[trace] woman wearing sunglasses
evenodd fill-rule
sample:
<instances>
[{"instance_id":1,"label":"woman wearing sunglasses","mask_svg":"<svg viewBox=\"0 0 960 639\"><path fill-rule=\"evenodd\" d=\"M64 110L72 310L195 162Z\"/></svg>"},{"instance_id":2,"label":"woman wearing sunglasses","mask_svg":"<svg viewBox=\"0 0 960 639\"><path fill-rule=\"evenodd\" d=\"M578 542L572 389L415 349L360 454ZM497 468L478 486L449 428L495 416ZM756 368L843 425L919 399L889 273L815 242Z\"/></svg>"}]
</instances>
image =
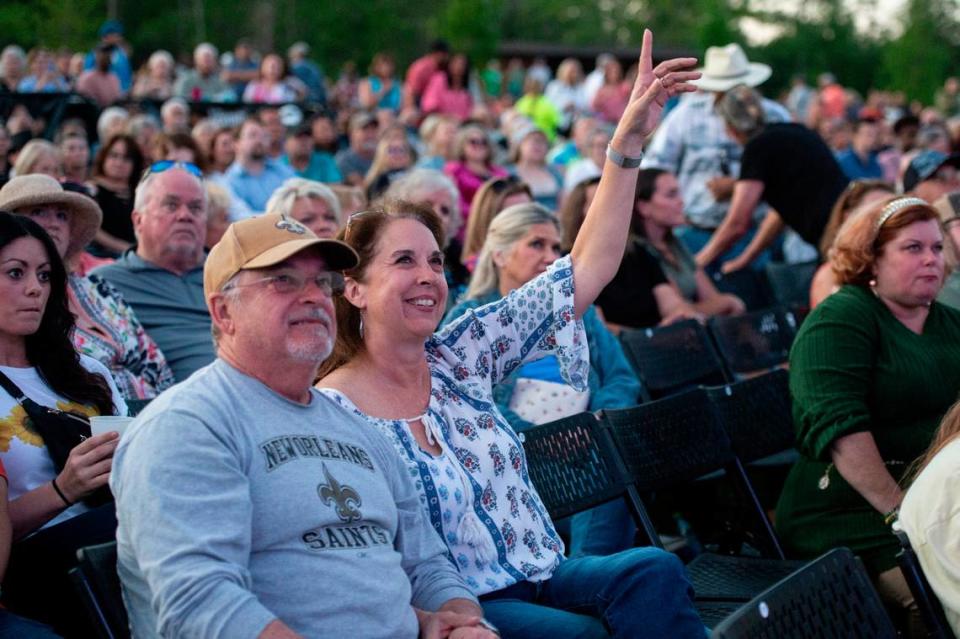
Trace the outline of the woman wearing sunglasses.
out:
<instances>
[{"instance_id":1,"label":"woman wearing sunglasses","mask_svg":"<svg viewBox=\"0 0 960 639\"><path fill-rule=\"evenodd\" d=\"M468 221L473 200L478 190L485 181L494 177L504 177L508 174L505 169L493 163L492 147L486 131L479 125L472 124L464 127L458 132L454 142L454 152L457 159L447 164L444 171L454 182L460 193L460 208L464 222ZM462 239L463 235L462 230L458 237Z\"/></svg>"}]
</instances>

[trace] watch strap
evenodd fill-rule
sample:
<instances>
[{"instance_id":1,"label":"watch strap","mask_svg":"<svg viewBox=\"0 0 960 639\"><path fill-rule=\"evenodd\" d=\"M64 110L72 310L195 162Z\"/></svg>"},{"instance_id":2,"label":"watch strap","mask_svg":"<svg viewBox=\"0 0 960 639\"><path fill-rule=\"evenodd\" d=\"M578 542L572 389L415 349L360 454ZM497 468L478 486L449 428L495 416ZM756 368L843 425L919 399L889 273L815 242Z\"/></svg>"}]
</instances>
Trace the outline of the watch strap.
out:
<instances>
[{"instance_id":1,"label":"watch strap","mask_svg":"<svg viewBox=\"0 0 960 639\"><path fill-rule=\"evenodd\" d=\"M624 155L615 149L609 143L606 150L606 157L612 162L622 168L630 169L639 167L643 158L642 152L639 157L629 157Z\"/></svg>"}]
</instances>

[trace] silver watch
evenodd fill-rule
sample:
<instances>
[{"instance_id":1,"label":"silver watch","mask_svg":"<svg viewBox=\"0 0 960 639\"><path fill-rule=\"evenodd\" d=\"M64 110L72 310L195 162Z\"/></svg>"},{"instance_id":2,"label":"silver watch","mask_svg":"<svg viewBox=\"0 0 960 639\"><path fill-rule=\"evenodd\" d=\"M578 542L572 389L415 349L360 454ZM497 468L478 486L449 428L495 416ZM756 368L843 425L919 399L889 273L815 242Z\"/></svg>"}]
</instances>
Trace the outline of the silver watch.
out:
<instances>
[{"instance_id":1,"label":"silver watch","mask_svg":"<svg viewBox=\"0 0 960 639\"><path fill-rule=\"evenodd\" d=\"M608 144L606 151L606 157L613 163L622 168L630 169L639 167L643 158L643 154L642 151L639 157L629 157L625 156Z\"/></svg>"}]
</instances>

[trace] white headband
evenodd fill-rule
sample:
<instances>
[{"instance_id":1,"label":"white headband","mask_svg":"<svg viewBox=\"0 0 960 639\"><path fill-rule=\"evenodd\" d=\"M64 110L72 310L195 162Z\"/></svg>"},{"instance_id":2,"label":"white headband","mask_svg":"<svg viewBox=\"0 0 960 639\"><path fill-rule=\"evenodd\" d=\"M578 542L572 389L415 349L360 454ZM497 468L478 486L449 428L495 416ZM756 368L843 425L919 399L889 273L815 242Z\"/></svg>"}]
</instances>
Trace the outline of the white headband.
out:
<instances>
[{"instance_id":1,"label":"white headband","mask_svg":"<svg viewBox=\"0 0 960 639\"><path fill-rule=\"evenodd\" d=\"M904 209L916 206L930 206L925 200L915 197L902 197L891 202L884 207L878 220L875 227L878 232L887 221L894 215Z\"/></svg>"}]
</instances>

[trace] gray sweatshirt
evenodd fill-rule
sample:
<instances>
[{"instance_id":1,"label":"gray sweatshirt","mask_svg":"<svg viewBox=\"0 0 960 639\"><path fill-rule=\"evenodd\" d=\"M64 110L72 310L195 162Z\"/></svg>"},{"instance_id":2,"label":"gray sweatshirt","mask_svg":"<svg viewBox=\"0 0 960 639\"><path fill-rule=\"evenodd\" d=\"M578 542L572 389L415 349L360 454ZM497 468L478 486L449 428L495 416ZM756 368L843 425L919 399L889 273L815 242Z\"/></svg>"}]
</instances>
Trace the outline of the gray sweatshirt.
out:
<instances>
[{"instance_id":1,"label":"gray sweatshirt","mask_svg":"<svg viewBox=\"0 0 960 639\"><path fill-rule=\"evenodd\" d=\"M412 606L433 611L452 598L475 599L445 554L445 547L428 522L407 472L391 445L377 432L314 390L308 406L293 403L219 359L154 400L124 435L114 458L111 485L117 502L119 570L134 637L254 638L275 618L307 637L417 637L418 625Z\"/></svg>"}]
</instances>

